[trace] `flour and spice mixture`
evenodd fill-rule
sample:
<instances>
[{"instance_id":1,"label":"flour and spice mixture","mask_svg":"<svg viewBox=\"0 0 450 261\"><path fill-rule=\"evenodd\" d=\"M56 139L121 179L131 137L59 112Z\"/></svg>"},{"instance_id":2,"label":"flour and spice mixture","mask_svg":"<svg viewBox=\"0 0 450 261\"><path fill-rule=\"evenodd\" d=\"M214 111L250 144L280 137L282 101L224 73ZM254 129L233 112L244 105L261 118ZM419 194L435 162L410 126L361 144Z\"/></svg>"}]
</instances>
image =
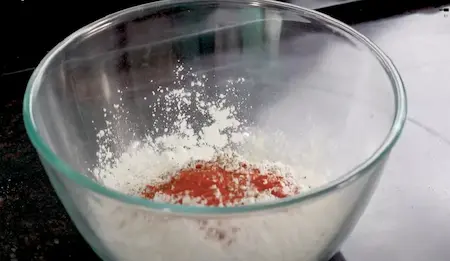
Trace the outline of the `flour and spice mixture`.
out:
<instances>
[{"instance_id":1,"label":"flour and spice mixture","mask_svg":"<svg viewBox=\"0 0 450 261\"><path fill-rule=\"evenodd\" d=\"M324 180L294 161L288 156L295 155L281 133L268 133L253 127L239 113L246 110L248 96L237 92L246 79L242 78L229 80L222 86L211 86L224 91L213 93L208 86L208 77L194 73L180 65L175 72L174 88L159 87L151 96L141 98L149 101L148 110L154 117L145 138L131 141L119 154L111 147L124 143L117 138L116 124L106 120L107 128L98 131L98 165L91 171L99 182L108 187L124 193L152 201L177 205L224 208L270 202L305 193L313 187L323 184ZM322 201L309 205L275 211L251 213L247 216L199 216L172 214L170 208L162 207L163 212L145 210L105 198L83 194L87 204L82 208L92 229L101 241L108 259L134 261L148 260L193 261L267 261L278 260L283 261L314 260L329 243L339 222L328 222L329 215L338 220L346 208L340 208L337 203L342 199ZM116 104L112 117L126 122L127 112L121 104Z\"/></svg>"},{"instance_id":2,"label":"flour and spice mixture","mask_svg":"<svg viewBox=\"0 0 450 261\"><path fill-rule=\"evenodd\" d=\"M272 148L265 148L264 140L275 138L257 130L248 128L246 120L238 119L238 113L246 103L247 96L238 97L237 88L246 80L242 78L227 81L223 92L211 97L205 93L206 76L184 71L184 67L180 64L175 72L175 87L182 87L173 89L159 87L156 92L152 92L154 104L149 104L149 111L155 118L145 140L134 142L120 157L114 157L107 145L109 143L121 143L116 141L112 130L113 126L109 121L107 129L99 131L97 136L100 147L98 154L99 164L93 171L96 177L105 185L126 193L159 202L175 204L223 207L246 205L254 203L271 201L299 194L308 190L311 186L307 173L296 171L290 166L268 158L267 151L277 152ZM120 113L125 114L120 103L114 106ZM160 130L167 121L169 126ZM234 99L234 103L229 102L228 98ZM185 81L190 75L190 83ZM198 125L196 131L193 123ZM154 132L163 133L157 136ZM120 118L114 114L112 118ZM203 122L197 119L201 117Z\"/></svg>"}]
</instances>

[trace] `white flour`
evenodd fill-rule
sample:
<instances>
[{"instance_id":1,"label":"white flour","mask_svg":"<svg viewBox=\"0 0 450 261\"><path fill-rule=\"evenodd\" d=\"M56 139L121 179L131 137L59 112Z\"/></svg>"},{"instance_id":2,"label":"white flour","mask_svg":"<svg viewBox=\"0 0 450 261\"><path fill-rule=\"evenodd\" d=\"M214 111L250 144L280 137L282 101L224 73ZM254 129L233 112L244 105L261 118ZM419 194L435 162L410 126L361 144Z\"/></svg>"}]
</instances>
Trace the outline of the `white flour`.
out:
<instances>
[{"instance_id":1,"label":"white flour","mask_svg":"<svg viewBox=\"0 0 450 261\"><path fill-rule=\"evenodd\" d=\"M306 203L274 211L256 212L240 215L199 216L171 214L169 208L162 212L134 207L90 193L86 196L87 206L84 211L90 225L103 244L108 256L114 260L133 261L149 260L186 261L285 261L314 260L333 238L336 229L344 219L345 208L338 205L346 195L337 195L333 198L323 198L319 201ZM98 131L98 141L100 148L98 153L99 163L93 172L99 181L106 186L130 195L138 195L146 184L161 180L161 174L177 170L195 160L211 160L217 153L232 152L259 166L275 166L292 176L305 192L311 187L323 184L324 180L314 175L289 158L288 142L284 141L281 134L268 134L256 129L248 122L239 118L238 112L244 109L245 97L240 97L237 102L229 102L230 97L236 98L235 88L246 79L228 81L224 92L209 98L204 90L208 78L184 70L182 65L175 72L177 79L174 83L177 88L171 90L161 87L153 93L154 103L149 105L149 111L155 117L145 139L131 142L125 152L118 155L109 144L123 144L114 135L113 123L107 121L107 129ZM127 115L121 105L115 105L118 114ZM290 166L281 163L283 159L289 160ZM327 218L334 215L334 222L329 222ZM164 121L172 121L164 126Z\"/></svg>"}]
</instances>

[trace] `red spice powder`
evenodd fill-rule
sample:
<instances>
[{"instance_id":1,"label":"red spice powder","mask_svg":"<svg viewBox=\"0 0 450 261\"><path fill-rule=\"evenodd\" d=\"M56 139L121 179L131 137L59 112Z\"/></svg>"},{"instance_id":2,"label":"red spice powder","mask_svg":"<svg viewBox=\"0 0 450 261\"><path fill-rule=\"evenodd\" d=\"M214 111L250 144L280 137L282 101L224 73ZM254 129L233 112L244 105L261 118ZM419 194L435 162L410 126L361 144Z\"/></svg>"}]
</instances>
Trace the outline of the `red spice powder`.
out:
<instances>
[{"instance_id":1,"label":"red spice powder","mask_svg":"<svg viewBox=\"0 0 450 261\"><path fill-rule=\"evenodd\" d=\"M270 173L261 173L260 169L252 168L248 168L246 163L241 163L241 168L233 171L226 170L215 162L206 162L198 161L195 165L195 167L182 169L166 183L154 185L147 185L141 196L152 200L158 192L178 199L176 203L183 204L182 198L186 196L202 199L206 206L215 206L233 204L237 204L243 199L248 196L246 193L249 187L258 192L269 192L274 196L278 198L283 198L289 196L283 192L284 182L284 178L280 176Z\"/></svg>"}]
</instances>

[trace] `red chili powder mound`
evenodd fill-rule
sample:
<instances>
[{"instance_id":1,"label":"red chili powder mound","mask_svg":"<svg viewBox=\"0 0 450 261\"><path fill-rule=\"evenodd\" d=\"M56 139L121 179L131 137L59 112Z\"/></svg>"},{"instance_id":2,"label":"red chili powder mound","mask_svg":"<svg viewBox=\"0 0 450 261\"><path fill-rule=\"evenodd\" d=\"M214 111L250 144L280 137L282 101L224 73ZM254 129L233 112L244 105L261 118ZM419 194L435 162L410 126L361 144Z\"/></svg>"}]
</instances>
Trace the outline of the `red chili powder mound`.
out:
<instances>
[{"instance_id":1,"label":"red chili powder mound","mask_svg":"<svg viewBox=\"0 0 450 261\"><path fill-rule=\"evenodd\" d=\"M215 162L207 162L197 161L195 167L182 169L167 182L154 185L147 185L145 189L142 193L142 196L148 199L153 199L157 193L164 194L174 199L174 203L183 204L183 197L188 197L196 199L201 199L206 206L217 206L235 204L239 204L239 202L249 196L248 193L249 189L258 193L267 192L278 198L283 198L289 196L283 192L283 188L289 183L281 176L270 173L261 173L260 169L252 168L248 168L246 163L241 163L241 168L231 171L225 169ZM294 188L295 194L298 194L298 188Z\"/></svg>"}]
</instances>

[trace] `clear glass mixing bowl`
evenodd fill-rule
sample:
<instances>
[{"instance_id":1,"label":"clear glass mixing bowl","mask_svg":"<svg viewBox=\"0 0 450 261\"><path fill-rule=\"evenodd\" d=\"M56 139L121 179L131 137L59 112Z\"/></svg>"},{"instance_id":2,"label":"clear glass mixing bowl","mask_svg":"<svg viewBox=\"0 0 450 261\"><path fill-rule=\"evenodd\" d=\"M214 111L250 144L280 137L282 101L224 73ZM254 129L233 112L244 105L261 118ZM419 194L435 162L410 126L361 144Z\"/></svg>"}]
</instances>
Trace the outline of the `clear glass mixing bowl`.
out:
<instances>
[{"instance_id":1,"label":"clear glass mixing bowl","mask_svg":"<svg viewBox=\"0 0 450 261\"><path fill-rule=\"evenodd\" d=\"M237 0L179 0L152 3L135 7L112 14L75 32L49 52L32 75L24 98L24 120L28 134L59 197L79 230L99 256L105 260L143 260L196 261L209 260L238 261L260 260L307 261L326 260L335 253L351 231L368 202L376 186L389 153L401 132L406 117L406 98L401 79L394 66L384 53L366 38L348 26L321 13L281 2ZM200 118L196 100L183 107L161 101L167 93L176 90L200 92L207 105L221 99L234 108L246 139L251 139L258 132L268 134L263 141L272 159L298 166L313 179L318 176L313 188L296 196L271 202L235 207L205 207L158 203L121 192L105 183L93 169L101 160L118 158L131 144L137 151L146 138L155 138L174 131L174 110L191 116L189 124L197 131L211 123L207 117Z\"/></svg>"}]
</instances>

